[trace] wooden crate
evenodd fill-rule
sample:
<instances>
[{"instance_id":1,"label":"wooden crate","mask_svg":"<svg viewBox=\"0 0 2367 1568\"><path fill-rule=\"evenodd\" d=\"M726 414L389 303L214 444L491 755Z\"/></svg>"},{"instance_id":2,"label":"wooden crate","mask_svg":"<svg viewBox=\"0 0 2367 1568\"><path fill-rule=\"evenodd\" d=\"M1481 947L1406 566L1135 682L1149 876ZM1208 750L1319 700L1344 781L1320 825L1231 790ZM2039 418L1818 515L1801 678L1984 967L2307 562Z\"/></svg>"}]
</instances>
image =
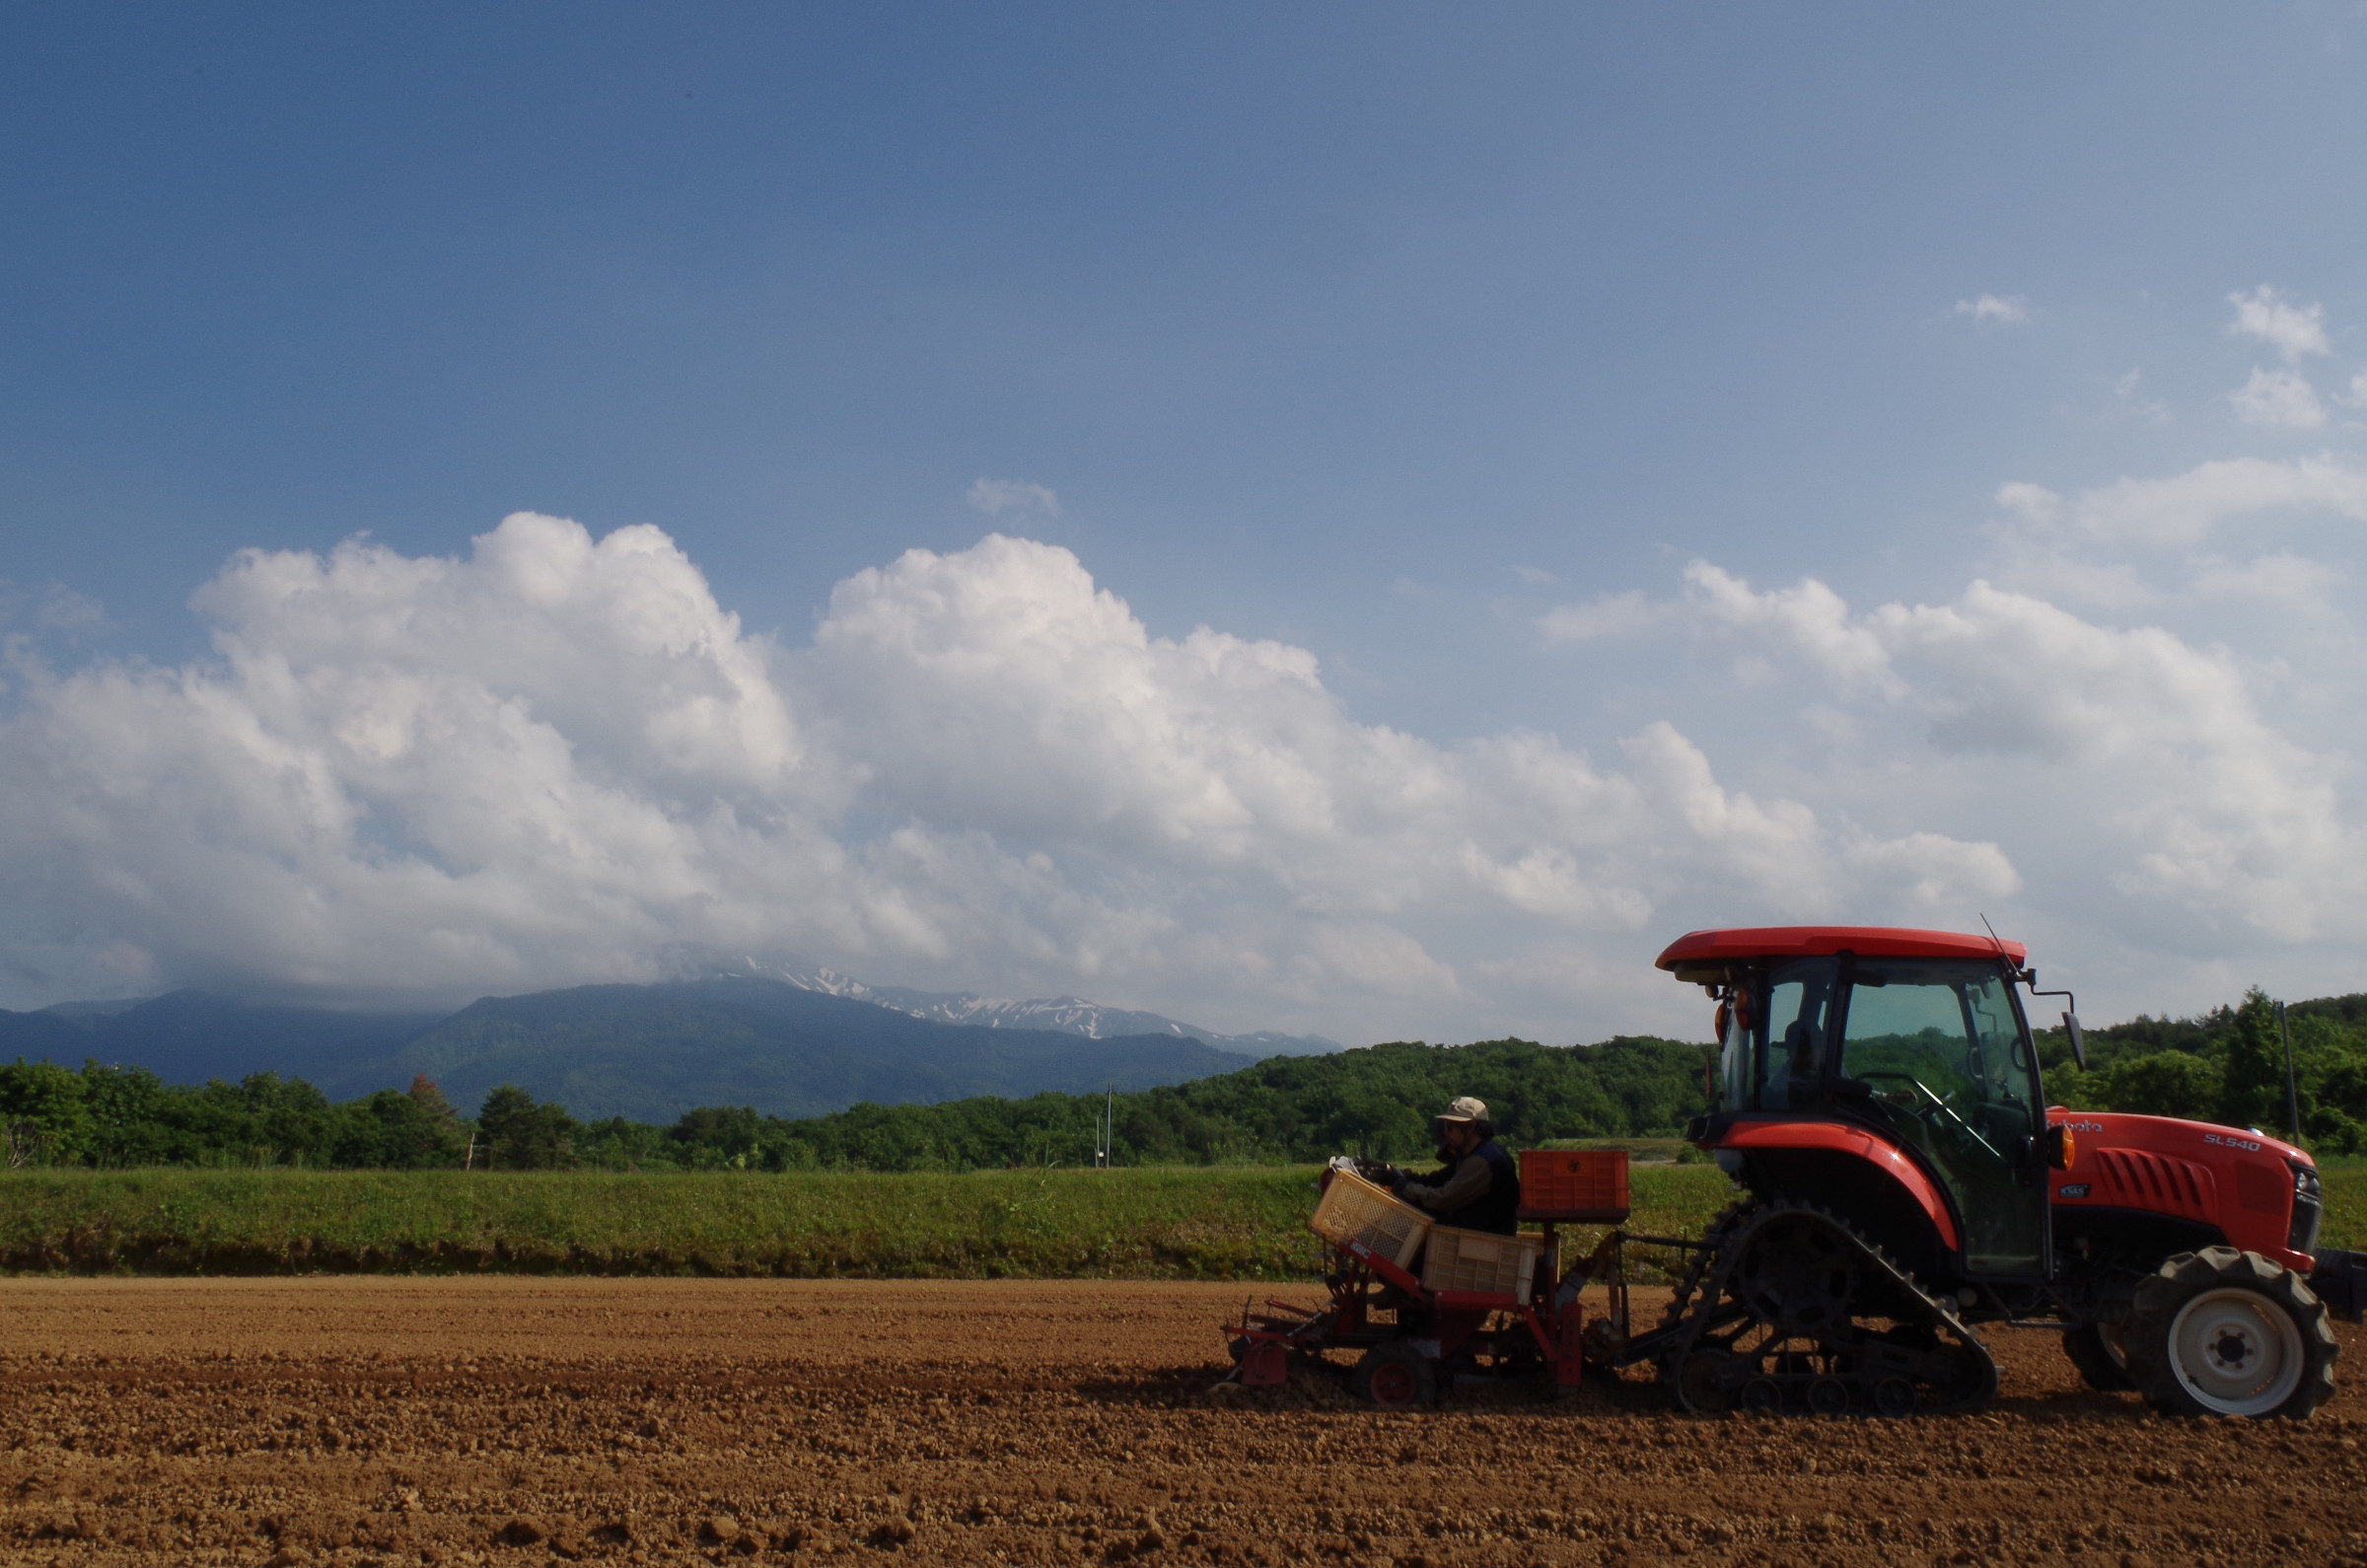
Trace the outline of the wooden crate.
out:
<instances>
[{"instance_id":1,"label":"wooden crate","mask_svg":"<svg viewBox=\"0 0 2367 1568\"><path fill-rule=\"evenodd\" d=\"M1523 1213L1606 1214L1622 1218L1630 1208L1628 1154L1624 1149L1574 1151L1524 1151L1518 1156Z\"/></svg>"},{"instance_id":2,"label":"wooden crate","mask_svg":"<svg viewBox=\"0 0 2367 1568\"><path fill-rule=\"evenodd\" d=\"M1531 1234L1509 1236L1434 1225L1430 1231L1423 1263L1422 1284L1430 1291L1468 1291L1509 1295L1522 1300L1529 1295L1542 1242L1542 1236Z\"/></svg>"},{"instance_id":3,"label":"wooden crate","mask_svg":"<svg viewBox=\"0 0 2367 1568\"><path fill-rule=\"evenodd\" d=\"M1334 1171L1311 1221L1311 1229L1334 1243L1360 1242L1372 1252L1400 1267L1407 1267L1433 1228L1430 1219L1418 1209L1400 1201L1386 1189L1343 1170Z\"/></svg>"}]
</instances>

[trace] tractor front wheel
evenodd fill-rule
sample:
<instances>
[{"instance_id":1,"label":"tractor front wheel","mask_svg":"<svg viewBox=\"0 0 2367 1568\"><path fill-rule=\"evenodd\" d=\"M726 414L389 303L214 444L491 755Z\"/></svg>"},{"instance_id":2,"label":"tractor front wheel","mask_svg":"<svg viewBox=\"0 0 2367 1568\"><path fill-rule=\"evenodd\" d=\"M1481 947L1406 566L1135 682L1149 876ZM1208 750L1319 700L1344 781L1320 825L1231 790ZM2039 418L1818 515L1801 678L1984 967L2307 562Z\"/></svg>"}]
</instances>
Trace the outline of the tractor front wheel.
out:
<instances>
[{"instance_id":1,"label":"tractor front wheel","mask_svg":"<svg viewBox=\"0 0 2367 1568\"><path fill-rule=\"evenodd\" d=\"M2214 1247L2172 1257L2138 1287L2125 1338L2128 1375L2148 1403L2167 1414L2305 1418L2335 1390L2331 1371L2338 1347L2327 1321L2327 1310L2298 1276L2256 1253Z\"/></svg>"},{"instance_id":2,"label":"tractor front wheel","mask_svg":"<svg viewBox=\"0 0 2367 1568\"><path fill-rule=\"evenodd\" d=\"M1384 1408L1400 1409L1433 1404L1437 1396L1437 1364L1409 1342L1396 1341L1374 1346L1358 1361L1351 1375L1350 1391Z\"/></svg>"}]
</instances>

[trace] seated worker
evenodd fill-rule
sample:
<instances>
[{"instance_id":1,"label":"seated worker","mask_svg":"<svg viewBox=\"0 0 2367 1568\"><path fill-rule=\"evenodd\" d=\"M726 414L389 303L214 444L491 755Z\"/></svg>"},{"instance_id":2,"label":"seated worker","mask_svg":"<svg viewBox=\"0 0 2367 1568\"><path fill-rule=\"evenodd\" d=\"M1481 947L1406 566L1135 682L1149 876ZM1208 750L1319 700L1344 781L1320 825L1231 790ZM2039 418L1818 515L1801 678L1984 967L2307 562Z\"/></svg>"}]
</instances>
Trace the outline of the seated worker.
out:
<instances>
[{"instance_id":1,"label":"seated worker","mask_svg":"<svg viewBox=\"0 0 2367 1568\"><path fill-rule=\"evenodd\" d=\"M1431 1134L1438 1148L1443 1168L1427 1176L1396 1171L1389 1185L1401 1199L1429 1211L1437 1224L1504 1235L1516 1234L1520 1179L1515 1160L1496 1141L1485 1104L1473 1097L1461 1097L1431 1122Z\"/></svg>"}]
</instances>

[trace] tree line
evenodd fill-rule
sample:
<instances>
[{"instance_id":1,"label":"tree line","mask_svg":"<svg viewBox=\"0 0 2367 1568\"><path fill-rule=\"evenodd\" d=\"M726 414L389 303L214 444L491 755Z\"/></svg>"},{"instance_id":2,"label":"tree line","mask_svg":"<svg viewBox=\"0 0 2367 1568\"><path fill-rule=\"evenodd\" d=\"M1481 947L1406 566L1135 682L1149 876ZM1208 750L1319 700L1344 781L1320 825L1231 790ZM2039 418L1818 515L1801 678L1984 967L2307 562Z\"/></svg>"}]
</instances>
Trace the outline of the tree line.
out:
<instances>
[{"instance_id":1,"label":"tree line","mask_svg":"<svg viewBox=\"0 0 2367 1568\"><path fill-rule=\"evenodd\" d=\"M1119 1165L1309 1163L1344 1151L1405 1161L1427 1153L1427 1119L1452 1097L1473 1094L1489 1103L1506 1142L1671 1136L1703 1107L1704 1046L1623 1035L1596 1045L1553 1047L1512 1038L1451 1047L1400 1041L1323 1056L1273 1058L1220 1077L1110 1097L1046 1093L1024 1099L978 1098L926 1105L862 1104L827 1115L789 1119L732 1105L692 1108L672 1124L579 1119L512 1085L495 1089L466 1117L427 1080L337 1104L304 1081L260 1073L236 1083L170 1086L142 1068L20 1061L0 1068L0 1126L9 1165L210 1165L495 1170L939 1170L1088 1165L1104 1147ZM2188 1019L2145 1018L2088 1032L2089 1069L2078 1070L2060 1030L2038 1036L2050 1100L2078 1107L2173 1115L2280 1132L2285 1128L2285 1033L2290 1032L2303 1141L2325 1153L2367 1154L2367 994L2293 1004L2280 1024L2275 1003L2256 987L2241 1002Z\"/></svg>"},{"instance_id":2,"label":"tree line","mask_svg":"<svg viewBox=\"0 0 2367 1568\"><path fill-rule=\"evenodd\" d=\"M2320 1153L2367 1154L2367 993L2298 1002L2283 1009L2257 986L2238 1003L2188 1019L2140 1017L2127 1023L2087 1031L2088 1071L2076 1068L2065 1033L2055 1029L2038 1036L2049 1096L2071 1106L2182 1117L2286 1135L2288 1128L2287 1041L2291 1048L2293 1108L2298 1109L2301 1141Z\"/></svg>"},{"instance_id":3,"label":"tree line","mask_svg":"<svg viewBox=\"0 0 2367 1568\"><path fill-rule=\"evenodd\" d=\"M664 1125L613 1118L583 1121L512 1085L492 1090L472 1117L463 1116L428 1079L336 1104L306 1082L269 1073L194 1086L168 1085L147 1069L90 1063L73 1070L44 1061L0 1066L0 1124L10 1165L214 1165L397 1169L788 1169L953 1170L1089 1165L1102 1148L1119 1165L1314 1162L1342 1149L1401 1159L1426 1153L1428 1117L1455 1095L1477 1094L1491 1105L1508 1139L1672 1134L1699 1107L1702 1050L1664 1040L1619 1038L1597 1046L1553 1047L1513 1039L1454 1047L1402 1042L1326 1056L1273 1058L1231 1074L1134 1094L969 1099L926 1105L863 1104L828 1115L790 1119L733 1106L698 1107Z\"/></svg>"}]
</instances>

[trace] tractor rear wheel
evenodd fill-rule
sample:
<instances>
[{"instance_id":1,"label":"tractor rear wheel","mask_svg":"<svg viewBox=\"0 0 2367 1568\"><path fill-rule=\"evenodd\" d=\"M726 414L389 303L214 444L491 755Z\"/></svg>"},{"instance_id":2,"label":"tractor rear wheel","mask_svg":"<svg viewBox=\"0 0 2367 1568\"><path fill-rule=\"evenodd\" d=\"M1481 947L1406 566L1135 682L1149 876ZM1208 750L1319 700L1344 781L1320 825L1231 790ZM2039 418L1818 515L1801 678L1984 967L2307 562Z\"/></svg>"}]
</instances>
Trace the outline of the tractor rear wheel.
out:
<instances>
[{"instance_id":1,"label":"tractor rear wheel","mask_svg":"<svg viewBox=\"0 0 2367 1568\"><path fill-rule=\"evenodd\" d=\"M1409 1342L1395 1341L1375 1346L1360 1359L1350 1375L1350 1391L1384 1408L1400 1409L1434 1404L1437 1396L1437 1364Z\"/></svg>"},{"instance_id":2,"label":"tractor rear wheel","mask_svg":"<svg viewBox=\"0 0 2367 1568\"><path fill-rule=\"evenodd\" d=\"M2128 1374L2149 1404L2168 1414L2304 1418L2334 1391L2331 1368L2339 1348L2327 1322L2327 1310L2296 1274L2256 1253L2213 1247L2172 1257L2138 1287L2126 1336Z\"/></svg>"},{"instance_id":3,"label":"tractor rear wheel","mask_svg":"<svg viewBox=\"0 0 2367 1568\"><path fill-rule=\"evenodd\" d=\"M2076 1324L2061 1336L2066 1354L2090 1389L2102 1391L2126 1391L2136 1387L2127 1369L2124 1333L2118 1324L2088 1321Z\"/></svg>"}]
</instances>

